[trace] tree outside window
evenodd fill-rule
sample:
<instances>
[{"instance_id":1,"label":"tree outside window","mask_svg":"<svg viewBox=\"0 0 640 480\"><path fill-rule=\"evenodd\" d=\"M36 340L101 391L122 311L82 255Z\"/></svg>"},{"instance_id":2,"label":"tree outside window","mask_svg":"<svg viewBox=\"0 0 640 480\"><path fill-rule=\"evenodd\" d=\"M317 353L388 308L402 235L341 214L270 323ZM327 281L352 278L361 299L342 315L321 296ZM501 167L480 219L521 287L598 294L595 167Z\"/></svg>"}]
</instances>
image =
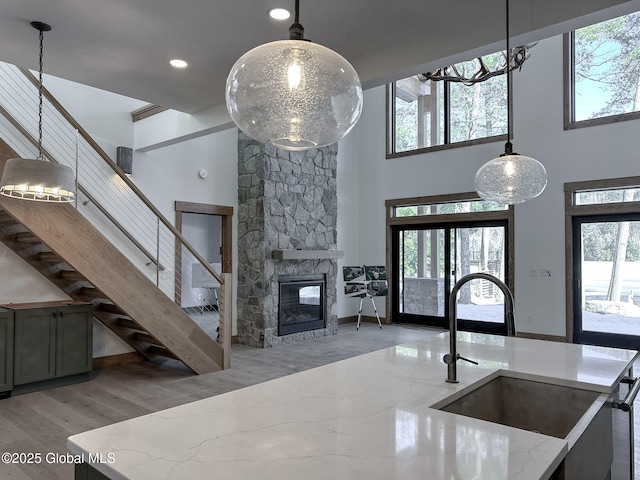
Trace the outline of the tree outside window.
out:
<instances>
[{"instance_id":1,"label":"tree outside window","mask_svg":"<svg viewBox=\"0 0 640 480\"><path fill-rule=\"evenodd\" d=\"M640 11L627 15L579 29L573 32L572 58L573 62L573 122L624 115L640 111Z\"/></svg>"},{"instance_id":2,"label":"tree outside window","mask_svg":"<svg viewBox=\"0 0 640 480\"><path fill-rule=\"evenodd\" d=\"M495 137L507 133L507 104L506 75L498 75L481 82L470 84L448 80L436 81L422 79L417 75L397 81L390 85L393 98L393 107L388 119L394 140L391 144L389 154L418 151L438 146L488 139L495 142ZM505 67L504 51L482 57L485 67L492 71ZM469 72L469 76L480 67L477 59L452 66L462 74Z\"/></svg>"}]
</instances>

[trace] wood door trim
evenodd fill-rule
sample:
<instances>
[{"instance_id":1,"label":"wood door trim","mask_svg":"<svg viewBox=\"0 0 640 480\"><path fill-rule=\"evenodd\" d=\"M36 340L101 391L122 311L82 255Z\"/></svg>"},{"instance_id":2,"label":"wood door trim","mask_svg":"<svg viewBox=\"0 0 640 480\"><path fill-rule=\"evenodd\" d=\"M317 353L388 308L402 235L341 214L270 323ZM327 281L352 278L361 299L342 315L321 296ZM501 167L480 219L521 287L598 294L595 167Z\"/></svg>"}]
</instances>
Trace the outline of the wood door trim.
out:
<instances>
[{"instance_id":1,"label":"wood door trim","mask_svg":"<svg viewBox=\"0 0 640 480\"><path fill-rule=\"evenodd\" d=\"M232 223L233 207L189 202L175 201L176 219L176 228L182 234L183 213L191 213L213 215L218 215L222 217L222 273L232 273L232 253L233 249L232 238ZM179 264L180 254L180 250L178 246L176 248L176 260Z\"/></svg>"}]
</instances>

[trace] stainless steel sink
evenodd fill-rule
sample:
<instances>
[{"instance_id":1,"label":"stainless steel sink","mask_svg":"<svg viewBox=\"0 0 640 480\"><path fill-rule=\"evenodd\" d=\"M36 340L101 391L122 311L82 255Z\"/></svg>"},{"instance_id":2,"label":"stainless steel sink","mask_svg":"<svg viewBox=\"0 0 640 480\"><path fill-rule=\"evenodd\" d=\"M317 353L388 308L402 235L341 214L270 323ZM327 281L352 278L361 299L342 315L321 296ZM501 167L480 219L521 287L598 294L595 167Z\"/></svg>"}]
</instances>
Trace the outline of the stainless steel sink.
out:
<instances>
[{"instance_id":1,"label":"stainless steel sink","mask_svg":"<svg viewBox=\"0 0 640 480\"><path fill-rule=\"evenodd\" d=\"M605 478L610 468L613 456L612 437L612 421L610 405L606 401L608 395L593 391L553 384L504 376L499 376L461 396L444 400L432 407L444 411L530 431L567 440L569 452L561 466L551 478L584 479L600 479Z\"/></svg>"},{"instance_id":2,"label":"stainless steel sink","mask_svg":"<svg viewBox=\"0 0 640 480\"><path fill-rule=\"evenodd\" d=\"M601 394L592 391L534 381L503 376L499 376L484 385L440 408L440 410L514 427L564 439Z\"/></svg>"}]
</instances>

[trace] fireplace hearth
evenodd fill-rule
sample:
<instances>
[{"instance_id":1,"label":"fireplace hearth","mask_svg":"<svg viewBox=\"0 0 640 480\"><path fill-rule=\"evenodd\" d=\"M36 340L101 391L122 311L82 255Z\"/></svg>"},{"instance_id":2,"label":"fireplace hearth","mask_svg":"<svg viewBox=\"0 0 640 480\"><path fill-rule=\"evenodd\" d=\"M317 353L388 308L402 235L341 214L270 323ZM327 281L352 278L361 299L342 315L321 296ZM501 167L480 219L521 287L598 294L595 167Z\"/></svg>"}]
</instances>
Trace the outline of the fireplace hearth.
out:
<instances>
[{"instance_id":1,"label":"fireplace hearth","mask_svg":"<svg viewBox=\"0 0 640 480\"><path fill-rule=\"evenodd\" d=\"M325 301L324 297L325 283L324 275L288 275L279 277L279 294L278 335L281 336L301 332L325 328Z\"/></svg>"}]
</instances>

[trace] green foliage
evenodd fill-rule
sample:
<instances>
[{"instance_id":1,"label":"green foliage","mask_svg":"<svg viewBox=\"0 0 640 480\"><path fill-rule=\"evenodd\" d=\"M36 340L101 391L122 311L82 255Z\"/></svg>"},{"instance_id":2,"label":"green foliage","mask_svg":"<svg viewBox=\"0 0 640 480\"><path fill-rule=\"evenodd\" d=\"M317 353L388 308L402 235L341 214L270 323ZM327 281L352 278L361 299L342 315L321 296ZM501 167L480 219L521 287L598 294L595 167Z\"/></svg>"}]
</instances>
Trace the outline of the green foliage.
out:
<instances>
[{"instance_id":1,"label":"green foliage","mask_svg":"<svg viewBox=\"0 0 640 480\"><path fill-rule=\"evenodd\" d=\"M614 257L618 240L618 229L621 222L608 222L586 223L582 224L582 244L583 260L588 261L612 261ZM579 204L604 204L618 202L640 201L640 189L624 189L602 190L578 193ZM627 241L625 262L640 261L640 222L629 222L629 236Z\"/></svg>"},{"instance_id":2,"label":"green foliage","mask_svg":"<svg viewBox=\"0 0 640 480\"><path fill-rule=\"evenodd\" d=\"M395 151L397 152L413 150L419 148L418 141L418 128L417 101L411 102L407 102L397 97L396 102L396 113L395 118L396 140Z\"/></svg>"},{"instance_id":3,"label":"green foliage","mask_svg":"<svg viewBox=\"0 0 640 480\"><path fill-rule=\"evenodd\" d=\"M618 222L607 222L605 223L591 223L582 225L583 249L583 257L584 261L612 261L615 251L617 241L618 227ZM625 262L631 262L640 261L640 222L630 222L629 236L626 253Z\"/></svg>"},{"instance_id":4,"label":"green foliage","mask_svg":"<svg viewBox=\"0 0 640 480\"><path fill-rule=\"evenodd\" d=\"M461 83L450 83L450 142L452 143L498 135L506 133L507 123L507 108L506 75L500 75L483 82L468 86ZM495 53L482 58L490 70L494 70L504 60L503 53ZM469 64L469 69L473 70L475 61L462 63L462 65Z\"/></svg>"},{"instance_id":5,"label":"green foliage","mask_svg":"<svg viewBox=\"0 0 640 480\"><path fill-rule=\"evenodd\" d=\"M401 260L400 264L404 270L403 275L405 277L417 277L418 255L418 232L415 230L407 230L403 232L403 241L401 246L404 256Z\"/></svg>"},{"instance_id":6,"label":"green foliage","mask_svg":"<svg viewBox=\"0 0 640 480\"><path fill-rule=\"evenodd\" d=\"M590 118L594 118L637 111L640 100L638 86L640 78L640 11L628 15L576 30L574 40L575 85L586 80L598 83L606 101L601 109L591 114ZM576 101L589 101L589 99L576 98Z\"/></svg>"}]
</instances>

